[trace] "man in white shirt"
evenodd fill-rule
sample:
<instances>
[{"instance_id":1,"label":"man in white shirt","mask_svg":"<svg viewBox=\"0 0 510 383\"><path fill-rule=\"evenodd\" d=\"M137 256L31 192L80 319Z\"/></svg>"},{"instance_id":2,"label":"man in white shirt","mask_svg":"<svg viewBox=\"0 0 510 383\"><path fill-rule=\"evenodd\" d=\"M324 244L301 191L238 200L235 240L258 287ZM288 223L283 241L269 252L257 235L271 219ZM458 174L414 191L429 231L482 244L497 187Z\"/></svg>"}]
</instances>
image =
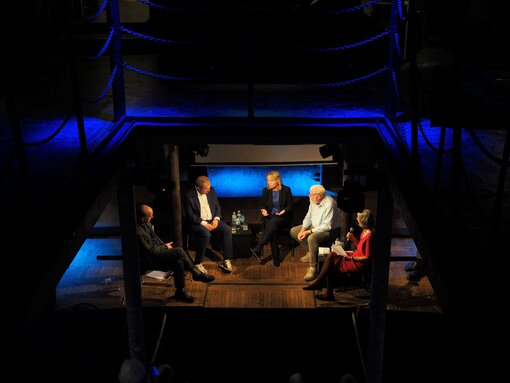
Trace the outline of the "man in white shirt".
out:
<instances>
[{"instance_id":1,"label":"man in white shirt","mask_svg":"<svg viewBox=\"0 0 510 383\"><path fill-rule=\"evenodd\" d=\"M202 263L204 261L206 249L212 236L216 237L221 251L225 260L221 262L219 266L223 271L232 272L231 260L233 257L232 236L231 227L221 220L221 208L214 189L211 185L209 178L205 176L199 176L195 182L195 188L189 191L184 198L185 218L189 231L198 238L196 257L194 262L199 270L206 273L205 268Z\"/></svg>"},{"instance_id":2,"label":"man in white shirt","mask_svg":"<svg viewBox=\"0 0 510 383\"><path fill-rule=\"evenodd\" d=\"M290 232L291 236L302 246L306 253L301 259L301 261L310 263L304 278L307 282L313 280L318 276L318 252L320 244L326 244L328 247L340 234L340 213L334 198L327 195L325 188L321 185L311 185L309 196L310 202L308 211L301 225L293 227Z\"/></svg>"}]
</instances>

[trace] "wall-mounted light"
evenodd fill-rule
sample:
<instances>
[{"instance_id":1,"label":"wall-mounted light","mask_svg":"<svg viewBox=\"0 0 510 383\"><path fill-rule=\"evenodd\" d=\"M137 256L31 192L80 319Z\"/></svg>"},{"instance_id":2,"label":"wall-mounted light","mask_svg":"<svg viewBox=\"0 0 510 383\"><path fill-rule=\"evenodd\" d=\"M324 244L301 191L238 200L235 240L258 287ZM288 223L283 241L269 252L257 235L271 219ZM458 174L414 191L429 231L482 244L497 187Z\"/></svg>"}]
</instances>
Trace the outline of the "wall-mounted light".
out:
<instances>
[{"instance_id":1,"label":"wall-mounted light","mask_svg":"<svg viewBox=\"0 0 510 383\"><path fill-rule=\"evenodd\" d=\"M209 145L207 144L199 144L195 146L194 146L192 150L194 154L200 157L207 157L207 156L209 152Z\"/></svg>"},{"instance_id":2,"label":"wall-mounted light","mask_svg":"<svg viewBox=\"0 0 510 383\"><path fill-rule=\"evenodd\" d=\"M343 153L341 149L339 144L328 144L321 146L319 149L320 154L322 158L326 158L332 156L333 160L336 162L343 157Z\"/></svg>"}]
</instances>

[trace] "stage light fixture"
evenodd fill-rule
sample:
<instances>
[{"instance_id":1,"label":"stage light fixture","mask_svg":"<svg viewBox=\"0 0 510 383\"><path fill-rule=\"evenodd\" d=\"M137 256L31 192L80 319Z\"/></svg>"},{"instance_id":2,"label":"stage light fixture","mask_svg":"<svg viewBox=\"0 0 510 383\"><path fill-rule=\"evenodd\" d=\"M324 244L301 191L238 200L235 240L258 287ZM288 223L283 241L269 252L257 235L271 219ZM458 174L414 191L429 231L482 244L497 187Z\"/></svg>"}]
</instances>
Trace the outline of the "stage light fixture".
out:
<instances>
[{"instance_id":1,"label":"stage light fixture","mask_svg":"<svg viewBox=\"0 0 510 383\"><path fill-rule=\"evenodd\" d=\"M343 157L343 153L341 149L339 144L328 144L321 146L319 149L320 154L322 158L326 158L332 156L333 160L336 161L341 158Z\"/></svg>"},{"instance_id":2,"label":"stage light fixture","mask_svg":"<svg viewBox=\"0 0 510 383\"><path fill-rule=\"evenodd\" d=\"M331 152L332 146L333 145L326 144L328 145L324 145L319 148L319 151L322 157L322 158L326 158L333 155L332 150Z\"/></svg>"},{"instance_id":3,"label":"stage light fixture","mask_svg":"<svg viewBox=\"0 0 510 383\"><path fill-rule=\"evenodd\" d=\"M198 156L201 157L207 157L207 156L209 152L209 145L207 144L199 144L193 148L193 153Z\"/></svg>"}]
</instances>

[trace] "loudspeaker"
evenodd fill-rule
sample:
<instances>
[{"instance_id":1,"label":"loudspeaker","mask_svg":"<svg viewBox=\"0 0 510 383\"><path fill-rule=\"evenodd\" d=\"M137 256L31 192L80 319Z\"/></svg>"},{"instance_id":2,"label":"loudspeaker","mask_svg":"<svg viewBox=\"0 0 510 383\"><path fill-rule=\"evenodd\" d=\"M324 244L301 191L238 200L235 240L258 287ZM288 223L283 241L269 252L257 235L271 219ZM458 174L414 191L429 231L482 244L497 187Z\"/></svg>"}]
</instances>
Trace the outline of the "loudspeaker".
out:
<instances>
[{"instance_id":1,"label":"loudspeaker","mask_svg":"<svg viewBox=\"0 0 510 383\"><path fill-rule=\"evenodd\" d=\"M330 189L337 190L342 184L342 170L343 166L339 165L322 165L322 179L321 183L326 189Z\"/></svg>"},{"instance_id":2,"label":"loudspeaker","mask_svg":"<svg viewBox=\"0 0 510 383\"><path fill-rule=\"evenodd\" d=\"M363 193L361 193L360 188L358 184L346 181L342 190L339 191L337 195L337 204L339 208L343 211L347 213L354 214L352 213L362 212L365 207L365 197Z\"/></svg>"}]
</instances>

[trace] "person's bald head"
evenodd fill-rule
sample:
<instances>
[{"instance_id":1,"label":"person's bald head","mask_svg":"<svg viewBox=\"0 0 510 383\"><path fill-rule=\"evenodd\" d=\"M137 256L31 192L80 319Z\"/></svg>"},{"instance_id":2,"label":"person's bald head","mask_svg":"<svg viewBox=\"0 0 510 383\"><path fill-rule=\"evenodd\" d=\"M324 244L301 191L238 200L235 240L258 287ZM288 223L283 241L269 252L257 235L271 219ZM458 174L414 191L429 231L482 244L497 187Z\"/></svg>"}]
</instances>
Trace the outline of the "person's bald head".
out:
<instances>
[{"instance_id":1,"label":"person's bald head","mask_svg":"<svg viewBox=\"0 0 510 383\"><path fill-rule=\"evenodd\" d=\"M118 383L142 383L145 381L146 373L145 368L142 362L137 359L132 358L128 359L125 359L122 364L118 376Z\"/></svg>"},{"instance_id":2,"label":"person's bald head","mask_svg":"<svg viewBox=\"0 0 510 383\"><path fill-rule=\"evenodd\" d=\"M138 206L137 210L138 220L142 221L143 220L147 220L145 221L150 222L153 217L153 210L150 206L143 204Z\"/></svg>"}]
</instances>

